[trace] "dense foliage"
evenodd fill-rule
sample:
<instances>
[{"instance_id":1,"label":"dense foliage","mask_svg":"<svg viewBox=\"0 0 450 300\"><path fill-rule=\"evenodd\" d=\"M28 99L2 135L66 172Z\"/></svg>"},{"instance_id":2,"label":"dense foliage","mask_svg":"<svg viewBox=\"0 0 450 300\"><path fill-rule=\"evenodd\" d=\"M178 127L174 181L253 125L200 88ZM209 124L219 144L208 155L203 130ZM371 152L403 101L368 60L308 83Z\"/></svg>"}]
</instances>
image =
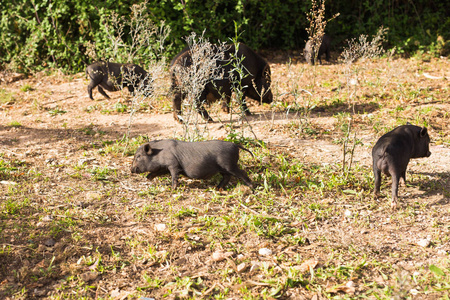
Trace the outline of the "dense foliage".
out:
<instances>
[{"instance_id":1,"label":"dense foliage","mask_svg":"<svg viewBox=\"0 0 450 300\"><path fill-rule=\"evenodd\" d=\"M81 0L77 1L65 0L54 1L48 0L1 0L0 41L0 66L27 72L51 66L74 72L83 70L90 61L86 53L86 42L94 42L98 45L105 44L105 22L114 11L120 16L127 16L134 1L118 0ZM172 28L166 49L167 56L170 57L184 46L184 38L193 31L199 33L205 30L205 35L211 39L225 41L234 36L237 28L242 41L255 48L286 49L302 49L307 37L305 29L308 25L305 16L311 5L309 1L287 0L207 0L203 1L183 0L147 0L148 13L157 25L163 20ZM329 23L327 30L334 38L334 44L337 49L345 40L363 34L373 34L382 25L389 28L389 46L394 46L402 52L408 53L419 50L431 50L442 55L444 42L450 39L450 13L447 1L441 0L392 0L388 1L376 0L334 0L326 3L327 15L331 16L339 12L340 16Z\"/></svg>"}]
</instances>

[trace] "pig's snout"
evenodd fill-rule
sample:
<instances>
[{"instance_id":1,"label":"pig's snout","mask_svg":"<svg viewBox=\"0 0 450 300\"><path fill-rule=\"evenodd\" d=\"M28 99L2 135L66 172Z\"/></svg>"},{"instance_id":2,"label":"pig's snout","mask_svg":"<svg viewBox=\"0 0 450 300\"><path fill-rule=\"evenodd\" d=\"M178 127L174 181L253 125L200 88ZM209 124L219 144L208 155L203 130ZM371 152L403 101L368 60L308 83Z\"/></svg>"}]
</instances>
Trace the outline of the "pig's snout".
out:
<instances>
[{"instance_id":1,"label":"pig's snout","mask_svg":"<svg viewBox=\"0 0 450 300\"><path fill-rule=\"evenodd\" d=\"M138 174L143 172L140 172L139 168L136 166L132 166L131 171L131 173Z\"/></svg>"}]
</instances>

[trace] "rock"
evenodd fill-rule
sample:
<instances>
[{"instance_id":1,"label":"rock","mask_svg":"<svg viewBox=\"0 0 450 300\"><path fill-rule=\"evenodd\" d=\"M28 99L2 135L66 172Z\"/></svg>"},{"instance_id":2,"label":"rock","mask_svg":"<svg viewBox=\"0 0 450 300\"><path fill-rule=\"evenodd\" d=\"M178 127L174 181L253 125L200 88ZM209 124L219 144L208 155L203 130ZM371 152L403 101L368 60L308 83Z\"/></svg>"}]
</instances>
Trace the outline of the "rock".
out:
<instances>
[{"instance_id":1,"label":"rock","mask_svg":"<svg viewBox=\"0 0 450 300\"><path fill-rule=\"evenodd\" d=\"M0 184L7 185L17 185L17 183L12 181L0 181Z\"/></svg>"},{"instance_id":2,"label":"rock","mask_svg":"<svg viewBox=\"0 0 450 300\"><path fill-rule=\"evenodd\" d=\"M53 216L49 215L47 215L43 217L42 220L44 222L48 222L53 220Z\"/></svg>"},{"instance_id":3,"label":"rock","mask_svg":"<svg viewBox=\"0 0 450 300\"><path fill-rule=\"evenodd\" d=\"M47 239L46 242L45 240L43 244L48 247L53 247L55 244L56 243L55 240L54 240L51 238Z\"/></svg>"},{"instance_id":4,"label":"rock","mask_svg":"<svg viewBox=\"0 0 450 300\"><path fill-rule=\"evenodd\" d=\"M429 246L430 246L431 242L430 240L426 239L422 239L418 241L417 244L418 245L425 248Z\"/></svg>"},{"instance_id":5,"label":"rock","mask_svg":"<svg viewBox=\"0 0 450 300\"><path fill-rule=\"evenodd\" d=\"M162 223L158 224L155 224L155 230L158 231L163 231L167 230L167 225Z\"/></svg>"},{"instance_id":6,"label":"rock","mask_svg":"<svg viewBox=\"0 0 450 300\"><path fill-rule=\"evenodd\" d=\"M217 262L220 261L221 261L233 255L235 253L231 252L227 252L217 251L212 254L212 260Z\"/></svg>"},{"instance_id":7,"label":"rock","mask_svg":"<svg viewBox=\"0 0 450 300\"><path fill-rule=\"evenodd\" d=\"M80 279L86 282L94 280L98 277L99 273L95 271L88 271L90 272L86 272L80 275L79 274Z\"/></svg>"},{"instance_id":8,"label":"rock","mask_svg":"<svg viewBox=\"0 0 450 300\"><path fill-rule=\"evenodd\" d=\"M247 268L248 267L246 263L244 262L240 264L237 266L237 272L239 273L244 272Z\"/></svg>"},{"instance_id":9,"label":"rock","mask_svg":"<svg viewBox=\"0 0 450 300\"><path fill-rule=\"evenodd\" d=\"M265 256L270 255L272 254L272 250L271 250L267 248L262 248L260 249L259 250L259 254Z\"/></svg>"}]
</instances>

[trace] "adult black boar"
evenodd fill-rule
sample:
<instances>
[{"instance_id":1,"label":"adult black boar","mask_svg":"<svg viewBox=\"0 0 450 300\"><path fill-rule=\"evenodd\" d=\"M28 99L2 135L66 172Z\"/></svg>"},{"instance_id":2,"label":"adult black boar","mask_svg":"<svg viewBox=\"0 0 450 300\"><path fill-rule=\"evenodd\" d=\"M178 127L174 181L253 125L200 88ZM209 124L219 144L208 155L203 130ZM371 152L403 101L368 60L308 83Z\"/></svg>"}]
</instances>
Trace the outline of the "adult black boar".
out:
<instances>
[{"instance_id":1,"label":"adult black boar","mask_svg":"<svg viewBox=\"0 0 450 300\"><path fill-rule=\"evenodd\" d=\"M318 51L318 55L317 57L320 63L321 64L322 64L321 59L321 55L326 54L326 61L330 62L330 55L331 39L329 35L325 34L324 34L322 38L321 44ZM315 61L315 54L313 49L313 45L311 40L308 40L305 46L304 51L304 57L307 62L311 65L314 65Z\"/></svg>"},{"instance_id":2,"label":"adult black boar","mask_svg":"<svg viewBox=\"0 0 450 300\"><path fill-rule=\"evenodd\" d=\"M216 101L224 97L226 102L225 110L229 113L229 105L231 98L234 83L232 79L238 77L237 71L232 71L233 67L232 60L234 56L242 62L244 77L241 82L243 95L242 106L246 114L251 115L245 102L245 96L264 103L271 103L273 100L273 95L270 89L271 79L271 73L269 64L261 57L245 44L240 43L237 50L237 54L235 55L235 44L227 45L225 48L223 60L217 60L216 64L219 68L219 73L224 74L224 79L216 80L206 84L200 96L195 100L197 109L204 119L211 121L213 120L205 109L203 105L206 100L211 101ZM170 65L172 76L172 89L174 93L173 103L174 119L180 122L181 108L181 103L185 96L185 92L182 91L181 82L177 76L176 67L190 67L192 64L191 52L188 46L175 56Z\"/></svg>"},{"instance_id":3,"label":"adult black boar","mask_svg":"<svg viewBox=\"0 0 450 300\"><path fill-rule=\"evenodd\" d=\"M420 127L409 124L400 126L385 134L380 138L372 149L373 165L373 169L375 181L374 198L380 197L381 175L381 171L388 176L392 176L392 200L391 207L396 208L398 197L398 188L400 177L406 182L406 171L410 158L430 157L431 153L429 149L430 138L426 127Z\"/></svg>"},{"instance_id":4,"label":"adult black boar","mask_svg":"<svg viewBox=\"0 0 450 300\"><path fill-rule=\"evenodd\" d=\"M223 178L216 188L224 188L228 183L232 175L243 180L245 184L252 188L253 186L251 181L245 172L238 167L237 163L239 159L239 148L252 153L239 145L229 142L218 140L195 142L185 142L171 139L152 141L141 146L137 150L131 168L131 173L143 173L150 172L146 177L150 180L160 175L171 174L172 180L172 188L176 190L178 183L178 175L184 175L191 178L202 179L208 178L218 173L222 174Z\"/></svg>"},{"instance_id":5,"label":"adult black boar","mask_svg":"<svg viewBox=\"0 0 450 300\"><path fill-rule=\"evenodd\" d=\"M134 93L135 88L141 88L145 89L149 84L149 80L147 72L141 67L135 64L124 64L100 61L89 65L86 69L86 75L89 76L90 80L88 87L88 92L90 99L94 100L92 94L92 90L98 85L98 91L109 100L110 98L103 89L103 88L109 91L117 91L126 87L127 87L130 93ZM144 92L145 97L149 96L149 92Z\"/></svg>"}]
</instances>

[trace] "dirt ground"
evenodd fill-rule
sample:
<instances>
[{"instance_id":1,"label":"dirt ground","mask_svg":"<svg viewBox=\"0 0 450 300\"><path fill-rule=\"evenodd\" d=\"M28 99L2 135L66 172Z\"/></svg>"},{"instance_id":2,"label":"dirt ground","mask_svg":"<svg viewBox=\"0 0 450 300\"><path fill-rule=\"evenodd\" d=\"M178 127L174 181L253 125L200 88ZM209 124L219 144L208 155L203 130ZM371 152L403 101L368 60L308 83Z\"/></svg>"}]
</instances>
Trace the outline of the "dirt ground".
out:
<instances>
[{"instance_id":1,"label":"dirt ground","mask_svg":"<svg viewBox=\"0 0 450 300\"><path fill-rule=\"evenodd\" d=\"M0 89L0 206L0 294L5 299L81 299L215 298L220 299L309 299L362 297L432 299L449 297L450 281L450 95L449 89L450 65L447 58L382 59L357 63L350 67L350 75L345 74L345 66L335 61L314 67L305 64L296 52L263 53L271 64L274 104L261 106L249 100L252 116L248 118L253 133L245 132L246 137L266 142L266 148L251 148L257 158L242 154L242 164L259 188L254 194L236 181L225 191L214 191L212 182L182 178L180 190L171 191L168 177L148 182L144 177L129 174L133 153L123 154L120 141L127 132L130 116L125 105L130 105L128 93L114 92L108 101L95 91L93 101L88 98L84 74L66 75L56 71L16 79L9 73L2 74ZM371 148L382 134L406 122L429 128L431 157L411 160L407 173L408 185L401 184L399 195L400 203L398 210L390 210L390 181L384 177L382 191L386 198L372 200ZM151 140L183 136L183 126L173 121L169 97L163 95L141 108L133 118L130 134L134 149L147 138ZM343 186L331 186L338 175L343 158L343 140L351 117L351 133L358 141L353 154L351 177ZM207 125L207 139L229 138L229 125L217 121ZM306 173L294 178L283 167L302 164ZM210 109L215 120L229 118L213 105ZM320 189L301 184L315 177L324 187ZM264 234L248 221L261 217ZM269 234L271 226L284 226L284 233ZM298 236L303 241L297 244L290 241ZM288 185L278 184L285 177ZM266 256L260 249L271 249Z\"/></svg>"}]
</instances>

